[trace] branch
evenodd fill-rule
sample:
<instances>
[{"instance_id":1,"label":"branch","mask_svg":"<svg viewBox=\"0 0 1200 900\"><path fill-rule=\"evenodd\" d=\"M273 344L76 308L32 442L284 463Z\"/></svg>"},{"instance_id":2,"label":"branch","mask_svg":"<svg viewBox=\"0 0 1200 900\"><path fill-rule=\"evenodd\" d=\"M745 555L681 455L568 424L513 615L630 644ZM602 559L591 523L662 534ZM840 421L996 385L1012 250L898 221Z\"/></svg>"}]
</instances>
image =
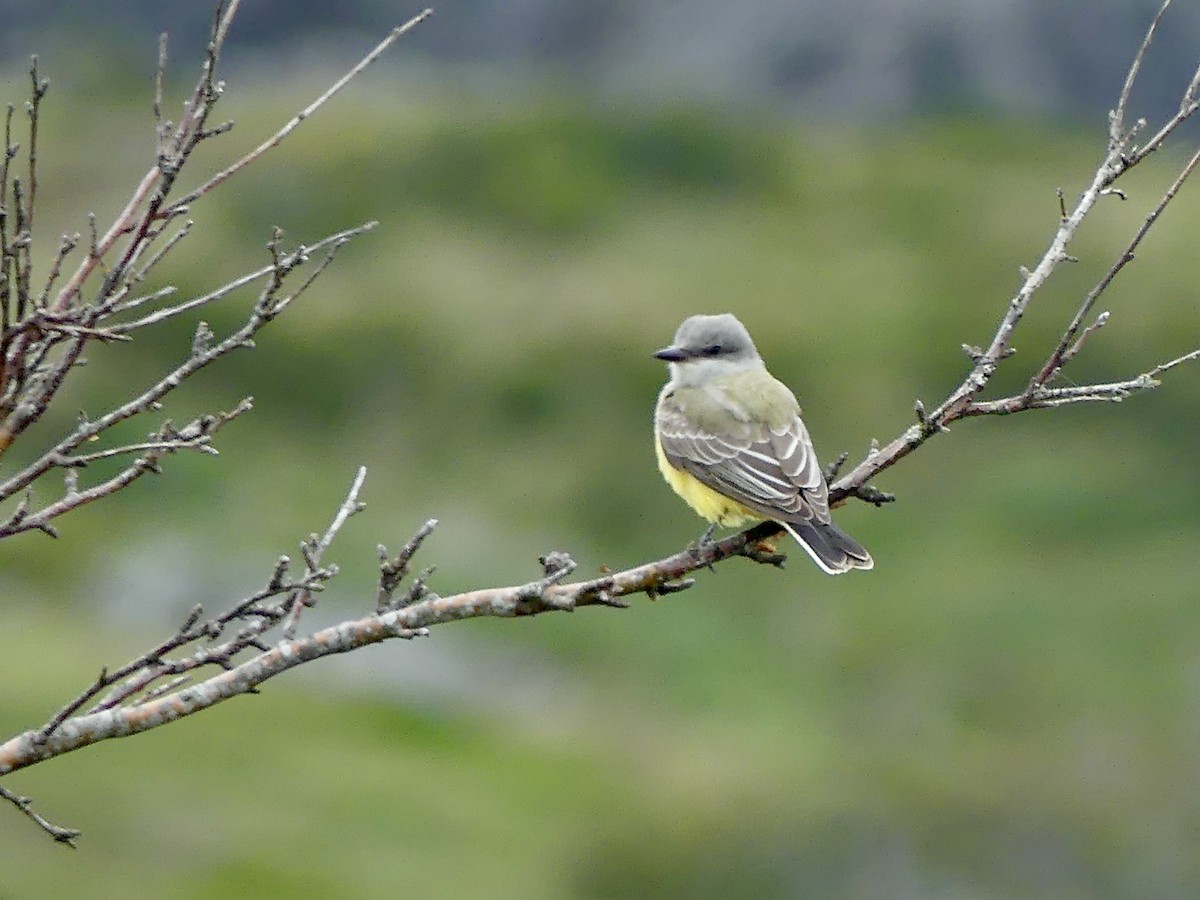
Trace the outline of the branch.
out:
<instances>
[{"instance_id":1,"label":"branch","mask_svg":"<svg viewBox=\"0 0 1200 900\"><path fill-rule=\"evenodd\" d=\"M323 556L342 527L351 516L362 511L365 505L357 500L367 473L366 467L360 467L346 498L340 506L324 535L319 538L314 534L300 546L306 562L306 577L310 577L321 568L320 563ZM283 629L284 637L293 638L302 610L306 607L315 604L311 589L304 586L293 591L286 602L287 611Z\"/></svg>"},{"instance_id":2,"label":"branch","mask_svg":"<svg viewBox=\"0 0 1200 900\"><path fill-rule=\"evenodd\" d=\"M177 431L168 420L147 442L120 446L84 455L52 454L45 464L67 469L66 489L62 498L36 512L30 512L28 501L23 503L5 520L0 523L0 539L31 530L40 530L55 538L58 532L49 524L52 520L79 507L114 494L148 473L160 473L159 461L164 457L183 450L194 450L212 455L218 452L211 444L212 437L226 424L252 408L251 398L245 398L232 411L198 417ZM113 476L87 489L79 490L76 469L84 467L96 460L131 453L141 453L134 462Z\"/></svg>"},{"instance_id":3,"label":"branch","mask_svg":"<svg viewBox=\"0 0 1200 900\"><path fill-rule=\"evenodd\" d=\"M146 450L134 463L107 481L81 492L69 488L64 498L32 514L25 503L0 524L0 538L35 529L55 533L46 526L54 518L90 502L114 494L148 472L158 472L162 457L186 448L211 453L210 439L222 426L251 407L248 399L231 412L199 417L178 431L167 421L144 443L123 445L86 455L75 454L76 449L127 419L157 410L164 398L197 372L232 352L254 346L253 337L273 320L305 289L349 239L372 229L376 223L371 222L324 237L310 248L302 246L290 253L279 252L279 234L271 244L273 262L206 295L134 322L109 328L115 338L137 328L153 325L182 311L224 296L240 286L263 277L269 278L244 324L222 340L216 341L206 322L198 325L189 357L135 397L95 419L80 419L75 428L22 469L0 484L0 502L18 495L55 468L77 468L97 459ZM75 335L68 343L68 351L44 376L46 381L60 381L76 362L87 335ZM292 292L281 296L281 290L291 273L308 262L313 251L324 249L327 255L314 265L312 274ZM49 385L29 397L30 408L20 413L31 421L41 417L55 392Z\"/></svg>"},{"instance_id":4,"label":"branch","mask_svg":"<svg viewBox=\"0 0 1200 900\"><path fill-rule=\"evenodd\" d=\"M242 287L255 282L272 273L279 265L279 259L269 264L235 278L215 290L169 307L161 308L136 320L120 323L109 327L108 331L116 336L125 335L139 329L158 324L221 299ZM296 253L305 258L317 251L325 250L334 253L352 238L370 231L379 224L376 220L355 227L330 234L306 248L302 247ZM148 300L161 299L161 295L157 294L124 302L113 307L113 314L123 312L141 305Z\"/></svg>"},{"instance_id":5,"label":"branch","mask_svg":"<svg viewBox=\"0 0 1200 900\"><path fill-rule=\"evenodd\" d=\"M208 117L221 92L216 76L219 60L231 25L240 5L240 0L230 0L228 7L223 8L223 1L216 6L212 32L198 82L185 106L185 112L171 140L162 140L170 128L161 121L161 88L166 59L166 40L160 39L159 65L156 75L155 108L160 140L159 157L155 166L146 172L123 209L101 238L93 243L92 251L82 262L57 296L51 307L52 311L61 313L69 307L84 283L122 235L132 232L136 235L130 242L121 263L114 267L105 280L107 285L118 283L127 263L139 252L157 212L194 149L200 142L215 135L203 130ZM138 214L145 203L149 207L138 222Z\"/></svg>"},{"instance_id":6,"label":"branch","mask_svg":"<svg viewBox=\"0 0 1200 900\"><path fill-rule=\"evenodd\" d=\"M138 320L106 328L98 327L103 320L167 294L163 292L130 300L129 293L179 245L190 229L191 221L159 243L171 219L186 214L191 203L276 146L405 35L431 15L429 9L395 29L351 69L268 140L178 201L168 202L178 178L199 144L229 132L232 122L210 127L210 117L225 87L216 75L227 36L241 0L216 6L210 39L199 78L187 101L177 126L163 119L163 86L167 56L166 35L160 39L153 104L158 152L155 164L145 173L118 215L101 234L92 215L89 250L55 292L63 265L78 243L65 235L36 304L29 290L32 209L36 179L36 135L39 104L46 85L32 66L33 94L29 105L31 124L28 190L14 179L12 187L19 200L11 227L4 202L0 202L0 455L41 416L79 361L88 339L112 340L142 327L169 319L217 299L260 273L226 285L224 289L179 305L151 311ZM9 184L9 162L19 150L11 138L11 110L6 122L6 153L0 165L0 196ZM83 296L97 271L103 275L90 300Z\"/></svg>"},{"instance_id":7,"label":"branch","mask_svg":"<svg viewBox=\"0 0 1200 900\"><path fill-rule=\"evenodd\" d=\"M336 568L319 568L314 558L298 583L287 582L288 558L282 557L265 587L214 619L202 622L196 606L175 634L115 671L102 670L96 681L58 711L44 726L25 732L0 745L0 776L105 740L140 733L178 720L236 696L254 692L266 681L299 665L391 639L425 637L432 626L471 618L529 616L590 606L627 607L626 596L643 593L653 598L691 587L687 574L736 556L779 566L783 561L764 540L772 531L771 522L757 528L600 578L564 584L562 580L576 568L573 559L561 552L549 553L542 559L545 575L522 585L478 590L442 597L422 588L416 601L343 622L299 639L285 637L270 647L262 643L263 632L278 624L295 627L289 616L297 593L320 589L337 574ZM380 590L395 591L397 576L436 525L431 521L424 524L392 562L381 549ZM366 473L360 468L329 529L311 551L323 554L347 519L364 508L358 498ZM121 705L156 681L216 664L225 670L191 686L174 680L129 705ZM230 639L215 644L233 622L247 623ZM168 657L188 644L208 641L185 657ZM262 652L235 665L234 656L252 647ZM106 689L110 692L84 715L76 714Z\"/></svg>"},{"instance_id":8,"label":"branch","mask_svg":"<svg viewBox=\"0 0 1200 900\"><path fill-rule=\"evenodd\" d=\"M81 835L80 831L55 825L32 810L32 798L18 795L0 786L0 798L10 801L24 814L50 835L57 842L76 848L75 839Z\"/></svg>"},{"instance_id":9,"label":"branch","mask_svg":"<svg viewBox=\"0 0 1200 900\"><path fill-rule=\"evenodd\" d=\"M991 401L978 399L1001 364L1013 355L1012 338L1034 297L1063 262L1077 262L1067 251L1080 226L1103 196L1127 197L1114 183L1158 148L1200 108L1200 69L1191 77L1177 111L1145 146L1137 149L1132 142L1144 121L1129 129L1124 126L1130 95L1156 31L1171 1L1165 0L1149 26L1129 68L1109 122L1105 154L1074 207L1068 211L1061 189L1058 194L1061 211L1059 223L1045 252L1032 270L1021 268L1022 284L1006 305L1004 313L986 349L962 344L973 364L961 383L930 413L916 400L917 422L881 448L874 444L864 459L830 486L830 502L836 504L856 496L878 504L878 492L869 482L961 418L1058 407L1080 402L1113 402L1159 384L1150 372L1127 380L1069 388L1048 388L1048 384L1108 320L1108 313L1101 313L1086 329L1082 326L1100 297L1134 257L1134 253L1200 162L1200 149L1191 155L1173 182L1096 286L1085 296L1045 363L1031 375L1023 394ZM1168 368L1197 358L1188 354L1171 363ZM1151 372L1160 374L1168 369L1159 367Z\"/></svg>"},{"instance_id":10,"label":"branch","mask_svg":"<svg viewBox=\"0 0 1200 900\"><path fill-rule=\"evenodd\" d=\"M285 138L371 64L386 52L395 42L433 15L433 10L428 8L393 30L353 67L306 107L298 113L267 140L173 204L172 210L179 211L201 197L281 143Z\"/></svg>"},{"instance_id":11,"label":"branch","mask_svg":"<svg viewBox=\"0 0 1200 900\"><path fill-rule=\"evenodd\" d=\"M1059 374L1061 367L1077 353L1089 333L1082 335L1075 340L1081 326L1099 298L1128 263L1134 260L1136 251L1146 236L1200 162L1200 149L1193 153L1162 197L1141 224L1126 247L1099 281L1088 293L1064 332L1058 345L1031 382L1029 391L1033 391L1052 380ZM1093 331L1104 325L1108 317L1106 312L1087 331Z\"/></svg>"}]
</instances>

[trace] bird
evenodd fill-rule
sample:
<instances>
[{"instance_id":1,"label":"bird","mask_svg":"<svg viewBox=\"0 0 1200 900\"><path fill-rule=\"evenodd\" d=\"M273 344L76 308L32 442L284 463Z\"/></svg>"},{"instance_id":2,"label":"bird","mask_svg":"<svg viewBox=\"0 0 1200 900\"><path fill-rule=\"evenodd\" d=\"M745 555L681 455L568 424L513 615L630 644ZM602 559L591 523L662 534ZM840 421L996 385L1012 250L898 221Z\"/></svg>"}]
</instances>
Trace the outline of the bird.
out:
<instances>
[{"instance_id":1,"label":"bird","mask_svg":"<svg viewBox=\"0 0 1200 900\"><path fill-rule=\"evenodd\" d=\"M711 523L701 542L709 541L716 526L736 527L754 521L774 520L784 527L822 570L830 575L874 567L870 552L831 521L826 481L794 393L769 373L747 329L732 313L690 316L680 324L671 345L652 354L667 363L670 378L660 392L655 411L655 445L658 468L670 487L697 513Z\"/></svg>"}]
</instances>

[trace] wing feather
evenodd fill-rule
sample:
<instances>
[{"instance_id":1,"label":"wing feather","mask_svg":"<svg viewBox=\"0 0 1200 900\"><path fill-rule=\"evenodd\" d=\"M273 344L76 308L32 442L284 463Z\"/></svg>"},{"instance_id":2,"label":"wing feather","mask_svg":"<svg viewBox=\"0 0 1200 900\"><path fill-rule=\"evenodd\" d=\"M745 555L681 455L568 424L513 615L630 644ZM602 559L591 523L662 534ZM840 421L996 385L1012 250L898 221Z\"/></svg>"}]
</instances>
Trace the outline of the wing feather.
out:
<instances>
[{"instance_id":1,"label":"wing feather","mask_svg":"<svg viewBox=\"0 0 1200 900\"><path fill-rule=\"evenodd\" d=\"M664 392L655 414L662 450L671 464L690 473L704 484L737 501L764 517L796 522L814 521L824 524L830 521L826 486L808 432L798 414L775 429L741 420L731 433L717 434L691 422L669 392Z\"/></svg>"}]
</instances>

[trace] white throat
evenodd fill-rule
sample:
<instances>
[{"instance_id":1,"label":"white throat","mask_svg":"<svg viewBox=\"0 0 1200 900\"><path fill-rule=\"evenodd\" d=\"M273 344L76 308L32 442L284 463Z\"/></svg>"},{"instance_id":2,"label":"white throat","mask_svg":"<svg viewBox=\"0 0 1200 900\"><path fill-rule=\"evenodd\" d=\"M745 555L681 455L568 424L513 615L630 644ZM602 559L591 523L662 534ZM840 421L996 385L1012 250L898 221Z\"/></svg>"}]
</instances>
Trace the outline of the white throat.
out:
<instances>
[{"instance_id":1,"label":"white throat","mask_svg":"<svg viewBox=\"0 0 1200 900\"><path fill-rule=\"evenodd\" d=\"M739 356L721 358L721 357L694 359L683 362L672 362L668 364L671 385L675 387L699 387L713 380L763 367L762 359L755 357Z\"/></svg>"}]
</instances>

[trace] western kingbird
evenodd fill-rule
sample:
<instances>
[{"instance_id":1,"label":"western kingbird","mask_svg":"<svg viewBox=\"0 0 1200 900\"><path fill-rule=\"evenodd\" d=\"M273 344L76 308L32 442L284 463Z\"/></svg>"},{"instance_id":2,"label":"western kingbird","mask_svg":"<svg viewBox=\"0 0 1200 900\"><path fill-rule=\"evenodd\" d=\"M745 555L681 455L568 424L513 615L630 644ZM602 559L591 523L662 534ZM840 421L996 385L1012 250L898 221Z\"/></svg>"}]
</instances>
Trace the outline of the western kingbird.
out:
<instances>
[{"instance_id":1,"label":"western kingbird","mask_svg":"<svg viewBox=\"0 0 1200 900\"><path fill-rule=\"evenodd\" d=\"M712 525L733 526L768 519L781 523L826 574L839 574L854 568L871 569L874 561L867 550L832 523L825 480L794 394L768 372L745 326L732 314L691 316L680 325L672 345L653 354L668 363L670 377L659 396L655 414L656 452L660 471L673 490Z\"/></svg>"}]
</instances>

